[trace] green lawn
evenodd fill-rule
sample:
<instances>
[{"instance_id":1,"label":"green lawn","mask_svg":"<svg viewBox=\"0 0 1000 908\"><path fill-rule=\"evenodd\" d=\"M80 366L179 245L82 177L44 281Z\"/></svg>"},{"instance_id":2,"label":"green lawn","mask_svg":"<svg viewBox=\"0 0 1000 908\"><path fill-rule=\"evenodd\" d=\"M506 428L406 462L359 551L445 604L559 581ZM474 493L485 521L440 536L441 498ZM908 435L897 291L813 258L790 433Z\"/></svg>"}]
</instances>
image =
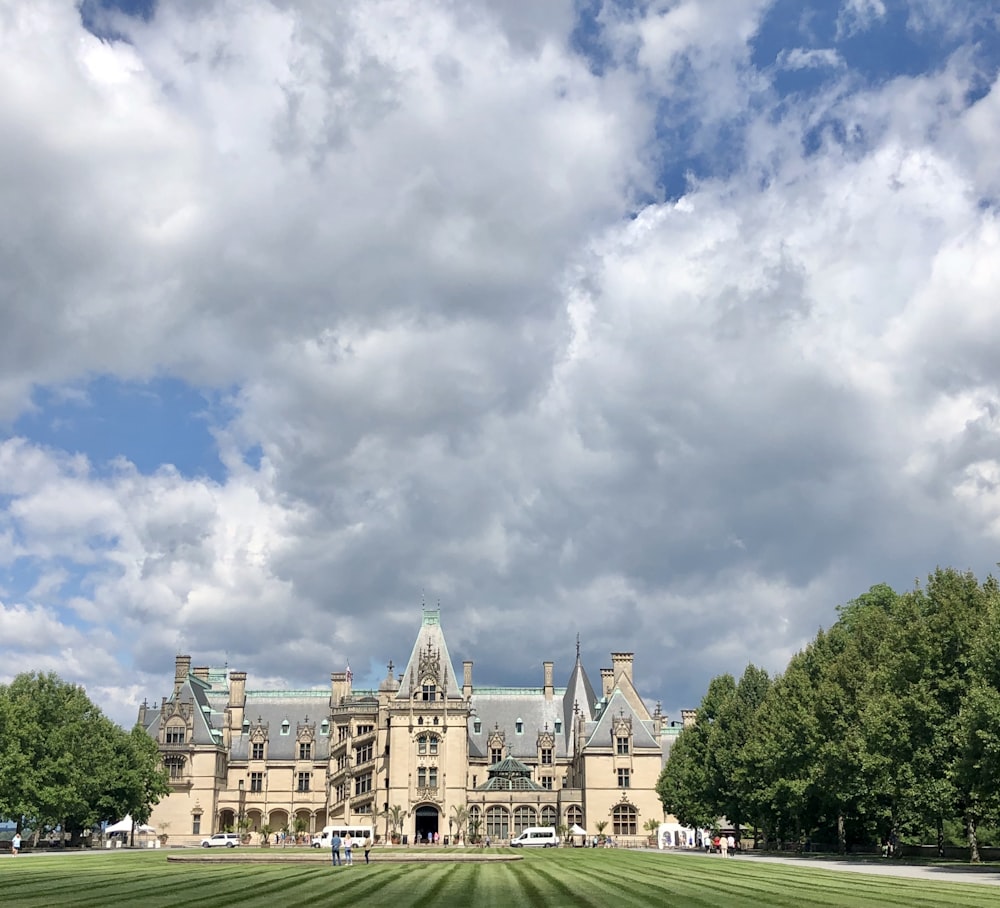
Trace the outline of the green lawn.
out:
<instances>
[{"instance_id":1,"label":"green lawn","mask_svg":"<svg viewBox=\"0 0 1000 908\"><path fill-rule=\"evenodd\" d=\"M991 886L936 883L822 870L811 864L789 865L619 850L569 849L525 851L523 861L494 864L356 864L351 868L335 868L322 864L227 864L167 863L165 852L104 852L0 859L0 904L6 908L43 908L128 905L155 908L174 906L330 905L339 908L404 908L408 906L498 908L537 906L541 908L607 908L617 906L703 906L707 908L765 908L819 906L934 908L994 908L1000 901L1000 889Z\"/></svg>"}]
</instances>

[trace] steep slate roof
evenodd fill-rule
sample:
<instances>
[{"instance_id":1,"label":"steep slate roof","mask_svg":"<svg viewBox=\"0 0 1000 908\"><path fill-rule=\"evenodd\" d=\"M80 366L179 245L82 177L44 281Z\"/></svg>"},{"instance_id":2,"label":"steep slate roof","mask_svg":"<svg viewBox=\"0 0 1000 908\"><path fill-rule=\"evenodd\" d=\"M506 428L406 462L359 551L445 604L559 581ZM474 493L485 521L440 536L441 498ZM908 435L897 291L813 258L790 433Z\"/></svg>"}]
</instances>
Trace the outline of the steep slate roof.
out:
<instances>
[{"instance_id":1,"label":"steep slate roof","mask_svg":"<svg viewBox=\"0 0 1000 908\"><path fill-rule=\"evenodd\" d=\"M559 689L555 689L552 700L545 700L543 688L484 688L480 693L474 692L471 698L473 712L468 723L470 755L487 756L489 736L498 728L504 732L507 754L516 757L536 759L538 733L546 731L555 735L555 756L569 756L567 748L571 739L564 724L561 734L556 732L556 722L563 722L563 706ZM518 718L522 719L523 733L517 734L516 725ZM480 721L480 733L474 732L477 717Z\"/></svg>"},{"instance_id":2,"label":"steep slate roof","mask_svg":"<svg viewBox=\"0 0 1000 908\"><path fill-rule=\"evenodd\" d=\"M396 695L396 699L408 699L412 694L414 688L420 690L419 666L421 654L429 652L440 656L441 668L447 674L439 688L449 698L461 698L462 694L456 680L454 669L440 624L440 608L434 609L424 608L421 627L415 642Z\"/></svg>"},{"instance_id":3,"label":"steep slate roof","mask_svg":"<svg viewBox=\"0 0 1000 908\"><path fill-rule=\"evenodd\" d=\"M609 698L597 721L587 727L587 746L601 746L608 747L613 744L614 721L620 717L631 718L633 746L637 748L649 748L660 749L660 745L655 739L652 733L652 721L645 719L638 715L626 696L616 687Z\"/></svg>"},{"instance_id":4,"label":"steep slate roof","mask_svg":"<svg viewBox=\"0 0 1000 908\"><path fill-rule=\"evenodd\" d=\"M233 734L230 755L232 760L245 760L249 758L251 737L250 733L260 720L268 729L267 755L269 760L293 760L297 758L297 730L299 725L311 724L315 727L313 761L329 758L330 736L322 734L322 724L328 712L330 694L328 690L288 691L250 691L246 692L245 720L249 720L249 732L244 734ZM282 734L283 724L288 721L288 734Z\"/></svg>"}]
</instances>

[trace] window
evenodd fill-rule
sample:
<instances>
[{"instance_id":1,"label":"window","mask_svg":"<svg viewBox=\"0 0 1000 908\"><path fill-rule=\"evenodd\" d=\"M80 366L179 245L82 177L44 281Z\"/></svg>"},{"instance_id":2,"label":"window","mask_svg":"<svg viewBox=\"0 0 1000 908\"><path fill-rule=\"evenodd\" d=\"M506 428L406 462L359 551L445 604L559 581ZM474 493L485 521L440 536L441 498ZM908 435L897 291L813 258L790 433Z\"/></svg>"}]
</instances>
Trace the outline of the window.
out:
<instances>
[{"instance_id":1,"label":"window","mask_svg":"<svg viewBox=\"0 0 1000 908\"><path fill-rule=\"evenodd\" d=\"M250 722L248 718L244 718L242 725L242 734L248 734L250 730Z\"/></svg>"},{"instance_id":2,"label":"window","mask_svg":"<svg viewBox=\"0 0 1000 908\"><path fill-rule=\"evenodd\" d=\"M358 765L371 761L373 756L373 743L369 741L369 743L355 749L355 764Z\"/></svg>"},{"instance_id":3,"label":"window","mask_svg":"<svg viewBox=\"0 0 1000 908\"><path fill-rule=\"evenodd\" d=\"M346 754L341 754L337 759L336 768L337 766L337 771L342 771L347 765L348 758Z\"/></svg>"},{"instance_id":4,"label":"window","mask_svg":"<svg viewBox=\"0 0 1000 908\"><path fill-rule=\"evenodd\" d=\"M192 835L201 835L201 814L194 814L192 817Z\"/></svg>"},{"instance_id":5,"label":"window","mask_svg":"<svg viewBox=\"0 0 1000 908\"><path fill-rule=\"evenodd\" d=\"M328 720L323 720L320 726L320 732L321 736L328 736L330 729L330 724Z\"/></svg>"},{"instance_id":6,"label":"window","mask_svg":"<svg viewBox=\"0 0 1000 908\"><path fill-rule=\"evenodd\" d=\"M251 759L256 760L263 760L264 758L265 746L263 742L252 743L251 750Z\"/></svg>"},{"instance_id":7,"label":"window","mask_svg":"<svg viewBox=\"0 0 1000 908\"><path fill-rule=\"evenodd\" d=\"M310 779L311 773L307 772L299 772L297 775L297 791L302 792L308 792L310 789Z\"/></svg>"},{"instance_id":8,"label":"window","mask_svg":"<svg viewBox=\"0 0 1000 908\"><path fill-rule=\"evenodd\" d=\"M299 742L299 760L310 760L312 755L312 744L309 742Z\"/></svg>"},{"instance_id":9,"label":"window","mask_svg":"<svg viewBox=\"0 0 1000 908\"><path fill-rule=\"evenodd\" d=\"M371 733L374 729L374 725L370 724L359 724L356 728L356 735L360 736Z\"/></svg>"},{"instance_id":10,"label":"window","mask_svg":"<svg viewBox=\"0 0 1000 908\"><path fill-rule=\"evenodd\" d=\"M348 736L348 725L342 725L337 727L338 734L337 738L338 742L345 740Z\"/></svg>"},{"instance_id":11,"label":"window","mask_svg":"<svg viewBox=\"0 0 1000 908\"><path fill-rule=\"evenodd\" d=\"M283 721L281 726L280 733L283 736L288 736L290 729L290 724L287 719Z\"/></svg>"},{"instance_id":12,"label":"window","mask_svg":"<svg viewBox=\"0 0 1000 908\"><path fill-rule=\"evenodd\" d=\"M168 759L165 763L171 780L178 780L183 777L184 769L184 764L183 759L178 759Z\"/></svg>"},{"instance_id":13,"label":"window","mask_svg":"<svg viewBox=\"0 0 1000 908\"><path fill-rule=\"evenodd\" d=\"M536 825L536 814L534 809L526 806L516 807L514 813L512 834L516 836L529 827Z\"/></svg>"},{"instance_id":14,"label":"window","mask_svg":"<svg viewBox=\"0 0 1000 908\"><path fill-rule=\"evenodd\" d=\"M540 783L543 789L548 790L552 790L553 786L553 778L550 776L541 776Z\"/></svg>"},{"instance_id":15,"label":"window","mask_svg":"<svg viewBox=\"0 0 1000 908\"><path fill-rule=\"evenodd\" d=\"M630 769L620 768L617 770L618 788L630 788Z\"/></svg>"},{"instance_id":16,"label":"window","mask_svg":"<svg viewBox=\"0 0 1000 908\"><path fill-rule=\"evenodd\" d=\"M486 812L486 835L490 837L494 842L510 838L509 815L505 808L497 806L490 806Z\"/></svg>"},{"instance_id":17,"label":"window","mask_svg":"<svg viewBox=\"0 0 1000 908\"><path fill-rule=\"evenodd\" d=\"M542 765L551 765L553 761L553 753L551 748L541 748L540 761Z\"/></svg>"},{"instance_id":18,"label":"window","mask_svg":"<svg viewBox=\"0 0 1000 908\"><path fill-rule=\"evenodd\" d=\"M562 721L557 719L554 723L554 730L557 734L562 732Z\"/></svg>"},{"instance_id":19,"label":"window","mask_svg":"<svg viewBox=\"0 0 1000 908\"><path fill-rule=\"evenodd\" d=\"M432 683L428 684L422 684L421 699L424 701L436 701L436 685Z\"/></svg>"},{"instance_id":20,"label":"window","mask_svg":"<svg viewBox=\"0 0 1000 908\"><path fill-rule=\"evenodd\" d=\"M430 767L418 767L418 787L423 788L427 787L432 788L436 788L438 783L438 772L437 767L432 766Z\"/></svg>"},{"instance_id":21,"label":"window","mask_svg":"<svg viewBox=\"0 0 1000 908\"><path fill-rule=\"evenodd\" d=\"M166 732L166 744L184 744L185 740L185 729L183 726L169 727Z\"/></svg>"},{"instance_id":22,"label":"window","mask_svg":"<svg viewBox=\"0 0 1000 908\"><path fill-rule=\"evenodd\" d=\"M629 742L629 738L626 736L616 736L616 752L620 755L626 755L630 753Z\"/></svg>"},{"instance_id":23,"label":"window","mask_svg":"<svg viewBox=\"0 0 1000 908\"><path fill-rule=\"evenodd\" d=\"M515 723L515 730L517 734L523 734L524 724L522 718L518 717Z\"/></svg>"},{"instance_id":24,"label":"window","mask_svg":"<svg viewBox=\"0 0 1000 908\"><path fill-rule=\"evenodd\" d=\"M438 755L439 738L435 735L420 735L417 740L418 748L418 754L425 755L423 754Z\"/></svg>"},{"instance_id":25,"label":"window","mask_svg":"<svg viewBox=\"0 0 1000 908\"><path fill-rule=\"evenodd\" d=\"M555 807L551 805L542 806L540 825L544 827L555 827L557 824L557 812Z\"/></svg>"},{"instance_id":26,"label":"window","mask_svg":"<svg viewBox=\"0 0 1000 908\"><path fill-rule=\"evenodd\" d=\"M475 734L481 734L482 730L482 724L481 719L477 717L474 719L473 726L473 730Z\"/></svg>"},{"instance_id":27,"label":"window","mask_svg":"<svg viewBox=\"0 0 1000 908\"><path fill-rule=\"evenodd\" d=\"M633 836L637 834L637 812L634 806L625 804L627 805L617 805L613 811L613 828L615 836Z\"/></svg>"},{"instance_id":28,"label":"window","mask_svg":"<svg viewBox=\"0 0 1000 908\"><path fill-rule=\"evenodd\" d=\"M503 752L502 748L495 747L490 749L490 759L491 763L499 763L503 758Z\"/></svg>"},{"instance_id":29,"label":"window","mask_svg":"<svg viewBox=\"0 0 1000 908\"><path fill-rule=\"evenodd\" d=\"M582 808L577 805L571 805L566 812L566 824L569 826L577 825L584 829L583 819L584 819Z\"/></svg>"},{"instance_id":30,"label":"window","mask_svg":"<svg viewBox=\"0 0 1000 908\"><path fill-rule=\"evenodd\" d=\"M356 796L370 792L372 789L372 773L366 773L355 778L355 789L354 793Z\"/></svg>"},{"instance_id":31,"label":"window","mask_svg":"<svg viewBox=\"0 0 1000 908\"><path fill-rule=\"evenodd\" d=\"M336 788L336 801L343 801L346 797L346 791L347 791L345 783L339 783Z\"/></svg>"},{"instance_id":32,"label":"window","mask_svg":"<svg viewBox=\"0 0 1000 908\"><path fill-rule=\"evenodd\" d=\"M263 789L263 782L264 772L251 772L250 777L250 792L261 792Z\"/></svg>"}]
</instances>

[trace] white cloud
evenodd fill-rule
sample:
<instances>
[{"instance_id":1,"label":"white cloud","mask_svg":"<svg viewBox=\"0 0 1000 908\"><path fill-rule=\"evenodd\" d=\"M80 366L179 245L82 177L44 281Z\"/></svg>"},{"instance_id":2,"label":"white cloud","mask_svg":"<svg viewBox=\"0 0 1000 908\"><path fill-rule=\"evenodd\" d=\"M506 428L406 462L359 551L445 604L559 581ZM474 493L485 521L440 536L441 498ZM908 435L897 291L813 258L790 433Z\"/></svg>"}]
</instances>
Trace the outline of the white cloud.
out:
<instances>
[{"instance_id":1,"label":"white cloud","mask_svg":"<svg viewBox=\"0 0 1000 908\"><path fill-rule=\"evenodd\" d=\"M832 48L813 49L801 48L793 48L779 54L777 62L780 67L791 70L822 68L841 68L845 65L840 53Z\"/></svg>"},{"instance_id":2,"label":"white cloud","mask_svg":"<svg viewBox=\"0 0 1000 908\"><path fill-rule=\"evenodd\" d=\"M90 376L173 376L227 393L232 421L213 426L225 472L217 481L164 468L144 475L124 458L107 463L22 436L0 442L1 655L6 672L48 667L99 690L124 722L139 695L161 694L178 648L202 662L248 668L256 679L320 684L331 668L399 661L412 643L420 594L442 602L452 655L474 657L482 682L532 676L542 658L568 669L577 629L591 658L632 646L649 692L690 707L707 677L753 660L775 670L847 598L884 579L898 584L942 561L987 570L994 560L998 374L988 345L995 325L997 175L989 164L1000 131L995 90L968 106L975 58L963 48L937 71L857 89L836 47L780 53L782 67L838 67L838 78L815 96L778 99L751 59L768 4L719 0L602 8L607 57L599 67L572 51L570 3L544 4L527 16L509 4L277 4L161 4L150 23L117 22L131 42L100 43L81 29L73 5L52 0L20 8L2 25L0 116L10 127L0 219L0 300L8 327L0 339L0 411L24 412L32 387L73 388ZM684 198L663 203L658 167L704 150L732 154L732 166L690 183ZM663 107L693 116L687 148L662 147ZM887 16L882 3L847 3L842 20L857 29ZM262 451L259 469L242 462L249 448Z\"/></svg>"}]
</instances>

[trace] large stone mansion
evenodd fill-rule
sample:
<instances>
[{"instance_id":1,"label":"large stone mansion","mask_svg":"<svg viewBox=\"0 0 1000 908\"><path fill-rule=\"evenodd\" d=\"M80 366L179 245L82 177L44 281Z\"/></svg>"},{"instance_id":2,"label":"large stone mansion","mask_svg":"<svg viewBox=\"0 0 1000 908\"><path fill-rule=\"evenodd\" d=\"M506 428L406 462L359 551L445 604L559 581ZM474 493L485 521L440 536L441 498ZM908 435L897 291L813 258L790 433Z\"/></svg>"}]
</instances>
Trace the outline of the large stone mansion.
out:
<instances>
[{"instance_id":1,"label":"large stone mansion","mask_svg":"<svg viewBox=\"0 0 1000 908\"><path fill-rule=\"evenodd\" d=\"M173 692L157 707L140 706L139 721L157 742L170 775L172 792L156 806L150 822L173 842L195 844L212 832L243 826L256 833L265 823L274 831L304 826L311 833L327 825L373 825L377 835L389 835L389 809L398 807L407 814L401 831L412 841L432 835L456 837L462 807L483 835L500 842L529 826L579 825L592 834L601 820L615 837L641 836L647 819L664 820L654 787L679 723L667 723L658 703L651 713L633 686L632 653L611 653L612 667L601 669L599 691L592 686L578 655L565 688L554 686L552 662L543 662L541 687L516 688L474 687L472 661L464 661L461 681L456 677L440 622L440 609L423 609L421 626L405 669L395 675L392 663L377 690L354 690L350 671L332 673L329 690L248 690L246 672L192 667L190 656L177 656Z\"/></svg>"}]
</instances>

